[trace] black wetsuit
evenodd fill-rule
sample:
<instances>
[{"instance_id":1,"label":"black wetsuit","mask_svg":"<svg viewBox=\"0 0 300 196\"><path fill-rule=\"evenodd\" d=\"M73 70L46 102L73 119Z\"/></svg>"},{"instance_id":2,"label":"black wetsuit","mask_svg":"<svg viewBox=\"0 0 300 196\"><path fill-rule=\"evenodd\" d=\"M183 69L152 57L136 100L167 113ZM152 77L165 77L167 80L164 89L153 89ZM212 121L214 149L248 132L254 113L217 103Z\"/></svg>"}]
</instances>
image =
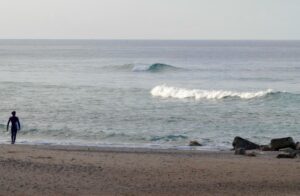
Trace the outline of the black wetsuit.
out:
<instances>
[{"instance_id":1,"label":"black wetsuit","mask_svg":"<svg viewBox=\"0 0 300 196\"><path fill-rule=\"evenodd\" d=\"M11 137L12 143L15 143L17 132L20 128L20 125L18 117L14 116L13 116L9 118L9 120L11 123L12 124L11 129Z\"/></svg>"}]
</instances>

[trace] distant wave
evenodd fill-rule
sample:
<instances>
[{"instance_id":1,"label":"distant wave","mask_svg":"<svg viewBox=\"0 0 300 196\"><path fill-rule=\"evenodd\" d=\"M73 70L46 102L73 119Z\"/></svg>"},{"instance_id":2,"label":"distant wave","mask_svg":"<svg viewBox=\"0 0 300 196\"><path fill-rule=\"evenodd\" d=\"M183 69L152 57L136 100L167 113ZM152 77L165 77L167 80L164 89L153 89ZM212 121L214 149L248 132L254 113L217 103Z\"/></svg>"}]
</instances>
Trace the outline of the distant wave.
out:
<instances>
[{"instance_id":1,"label":"distant wave","mask_svg":"<svg viewBox=\"0 0 300 196\"><path fill-rule=\"evenodd\" d=\"M171 65L160 63L156 63L152 64L129 64L105 66L102 68L106 70L117 71L124 71L141 72L150 72L154 73L159 72L170 71L183 70L183 68L176 67Z\"/></svg>"},{"instance_id":2,"label":"distant wave","mask_svg":"<svg viewBox=\"0 0 300 196\"><path fill-rule=\"evenodd\" d=\"M136 72L143 71L154 72L169 71L173 71L181 69L182 68L179 68L174 66L161 63L153 63L155 64L147 65L135 65L132 69L132 71Z\"/></svg>"},{"instance_id":3,"label":"distant wave","mask_svg":"<svg viewBox=\"0 0 300 196\"><path fill-rule=\"evenodd\" d=\"M221 99L228 98L233 97L231 98L250 99L257 98L266 96L267 95L277 93L271 89L265 90L266 91L246 92L227 91L221 90L210 90L190 89L180 88L163 85L159 85L159 86L154 87L151 91L152 96L156 97L171 98L183 99L190 98L198 100L201 99Z\"/></svg>"}]
</instances>

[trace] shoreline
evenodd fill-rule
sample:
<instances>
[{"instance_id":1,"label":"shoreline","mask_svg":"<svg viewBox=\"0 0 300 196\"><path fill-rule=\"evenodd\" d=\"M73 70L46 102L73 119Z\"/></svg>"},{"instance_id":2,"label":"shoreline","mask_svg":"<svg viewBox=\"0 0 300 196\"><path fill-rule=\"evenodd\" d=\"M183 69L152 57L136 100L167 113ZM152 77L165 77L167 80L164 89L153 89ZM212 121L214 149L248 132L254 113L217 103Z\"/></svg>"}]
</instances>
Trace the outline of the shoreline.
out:
<instances>
[{"instance_id":1,"label":"shoreline","mask_svg":"<svg viewBox=\"0 0 300 196\"><path fill-rule=\"evenodd\" d=\"M128 195L193 195L197 194L204 195L295 195L300 194L300 188L299 183L300 161L299 157L292 159L276 159L277 152L257 152L257 157L251 157L235 155L233 151L216 152L206 151L156 150L158 149L98 148L71 146L45 146L0 144L0 195Z\"/></svg>"},{"instance_id":2,"label":"shoreline","mask_svg":"<svg viewBox=\"0 0 300 196\"><path fill-rule=\"evenodd\" d=\"M26 141L22 140L20 141L16 141L16 145L33 146L45 146L50 148L52 147L73 148L96 148L103 149L107 148L116 149L141 149L148 150L146 149L153 150L168 150L189 151L199 151L218 152L229 151L233 148L222 146L224 147L216 146L203 145L201 146L190 146L187 142L186 145L173 145L167 144L169 145L153 144L148 143L146 144L139 144L127 143L123 144L105 143L101 144L91 143L86 143L86 144L78 142L72 142L63 144L63 143L48 142L40 141L41 142L33 141ZM10 145L10 141L9 140L3 141L5 140L1 141L0 140L0 145Z\"/></svg>"}]
</instances>

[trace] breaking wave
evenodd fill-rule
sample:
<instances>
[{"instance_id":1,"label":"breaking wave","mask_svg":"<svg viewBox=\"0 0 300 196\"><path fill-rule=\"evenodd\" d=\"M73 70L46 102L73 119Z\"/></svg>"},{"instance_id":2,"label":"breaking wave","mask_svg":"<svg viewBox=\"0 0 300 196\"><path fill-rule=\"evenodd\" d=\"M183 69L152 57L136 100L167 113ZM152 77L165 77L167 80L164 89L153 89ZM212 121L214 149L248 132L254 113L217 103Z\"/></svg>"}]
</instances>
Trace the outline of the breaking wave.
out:
<instances>
[{"instance_id":1,"label":"breaking wave","mask_svg":"<svg viewBox=\"0 0 300 196\"><path fill-rule=\"evenodd\" d=\"M149 64L137 63L133 63L135 64L130 64L116 65L112 66L114 65L106 66L105 66L101 68L105 70L116 71L122 71L139 72L149 72L154 73L167 71L171 71L184 70L184 68L181 68L166 64L160 63Z\"/></svg>"},{"instance_id":2,"label":"breaking wave","mask_svg":"<svg viewBox=\"0 0 300 196\"><path fill-rule=\"evenodd\" d=\"M155 64L147 65L135 65L132 69L132 71L136 72L141 71L155 72L168 71L172 71L179 70L180 68L173 66L165 64L159 63L153 63Z\"/></svg>"},{"instance_id":3,"label":"breaking wave","mask_svg":"<svg viewBox=\"0 0 300 196\"><path fill-rule=\"evenodd\" d=\"M152 96L156 97L171 98L183 99L190 98L198 100L201 99L221 99L228 98L233 97L231 98L250 99L257 98L266 96L270 94L279 93L269 89L264 91L248 92L227 91L223 90L210 90L190 89L180 88L163 85L159 85L159 86L154 87L151 91Z\"/></svg>"}]
</instances>

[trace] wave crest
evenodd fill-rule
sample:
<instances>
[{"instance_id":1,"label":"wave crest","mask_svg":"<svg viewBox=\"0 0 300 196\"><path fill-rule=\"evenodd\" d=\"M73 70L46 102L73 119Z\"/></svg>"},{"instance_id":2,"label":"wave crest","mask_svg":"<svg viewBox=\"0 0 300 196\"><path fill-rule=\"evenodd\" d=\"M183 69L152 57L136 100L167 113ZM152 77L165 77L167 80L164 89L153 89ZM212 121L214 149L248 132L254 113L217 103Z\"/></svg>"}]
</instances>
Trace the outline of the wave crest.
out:
<instances>
[{"instance_id":1,"label":"wave crest","mask_svg":"<svg viewBox=\"0 0 300 196\"><path fill-rule=\"evenodd\" d=\"M112 71L122 71L141 72L150 72L154 73L168 71L184 70L184 68L181 68L166 64L161 63L147 64L139 63L136 63L132 64L114 65L105 66L101 67L105 70Z\"/></svg>"},{"instance_id":2,"label":"wave crest","mask_svg":"<svg viewBox=\"0 0 300 196\"><path fill-rule=\"evenodd\" d=\"M224 91L225 90L210 90L190 89L180 88L163 85L159 85L159 86L154 87L151 91L152 96L156 97L171 98L176 98L180 99L193 98L197 100L202 99L221 99L228 98L233 97L231 98L250 99L257 98L266 96L266 95L275 93L272 89L264 90L266 91L248 92Z\"/></svg>"},{"instance_id":3,"label":"wave crest","mask_svg":"<svg viewBox=\"0 0 300 196\"><path fill-rule=\"evenodd\" d=\"M132 71L136 72L143 71L156 72L167 71L176 70L180 69L180 68L173 66L161 63L153 63L155 64L147 65L135 65L132 69Z\"/></svg>"}]
</instances>

